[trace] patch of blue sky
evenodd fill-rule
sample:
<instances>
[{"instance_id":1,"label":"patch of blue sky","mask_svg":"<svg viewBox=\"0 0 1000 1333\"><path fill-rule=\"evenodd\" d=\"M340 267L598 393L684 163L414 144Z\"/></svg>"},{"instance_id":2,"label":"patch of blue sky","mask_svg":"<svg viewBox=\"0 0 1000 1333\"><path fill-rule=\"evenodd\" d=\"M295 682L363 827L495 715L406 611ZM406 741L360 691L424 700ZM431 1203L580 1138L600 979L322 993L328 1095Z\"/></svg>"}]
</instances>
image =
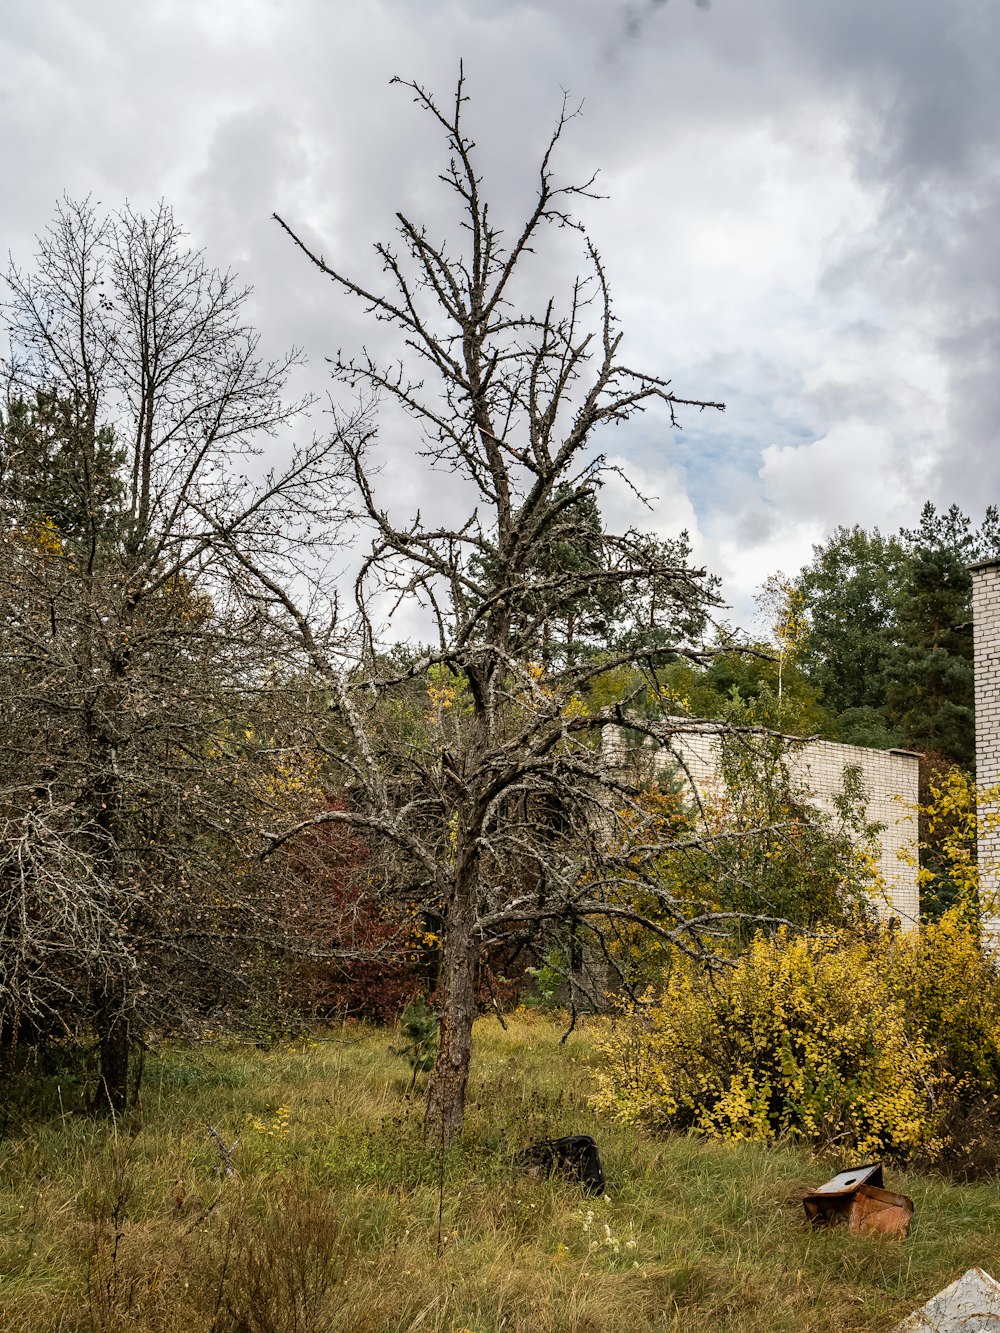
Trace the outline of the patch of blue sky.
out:
<instances>
[{"instance_id":1,"label":"patch of blue sky","mask_svg":"<svg viewBox=\"0 0 1000 1333\"><path fill-rule=\"evenodd\" d=\"M745 501L749 493L759 493L764 500L760 478L763 450L769 446L796 446L811 443L816 437L815 428L796 414L782 411L770 395L753 395L734 390L725 395L727 413L683 409L680 428L672 428L665 415L654 411L625 425L616 442L616 450L634 462L648 474L675 472L682 484L702 526L711 527L719 511L729 509L736 501Z\"/></svg>"}]
</instances>

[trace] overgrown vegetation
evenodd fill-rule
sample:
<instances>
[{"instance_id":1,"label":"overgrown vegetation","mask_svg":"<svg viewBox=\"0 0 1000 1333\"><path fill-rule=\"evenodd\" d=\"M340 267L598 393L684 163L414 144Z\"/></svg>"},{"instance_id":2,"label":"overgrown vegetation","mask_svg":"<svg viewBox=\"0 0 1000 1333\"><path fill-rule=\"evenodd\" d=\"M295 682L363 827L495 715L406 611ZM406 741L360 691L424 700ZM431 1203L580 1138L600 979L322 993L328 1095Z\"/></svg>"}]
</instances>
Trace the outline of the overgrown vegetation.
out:
<instances>
[{"instance_id":1,"label":"overgrown vegetation","mask_svg":"<svg viewBox=\"0 0 1000 1333\"><path fill-rule=\"evenodd\" d=\"M270 361L259 355L259 334L245 323L248 292L192 248L166 203L147 215L66 199L39 240L33 268L6 270L2 314L10 351L0 356L5 395L0 418L0 1054L59 1036L97 1032L100 1074L94 1109L120 1112L134 1094L146 1032L167 1026L182 1030L246 1004L251 963L262 937L278 942L279 876L256 863L261 823L302 810L297 781L283 759L296 749L285 709L297 702L290 680L281 692L266 677L266 629L255 605L241 594L231 566L238 553L278 565L290 547L299 561L306 526L329 508L331 441L306 442L281 466L253 482L247 464L264 438L296 420L302 407L285 393L299 353Z\"/></svg>"},{"instance_id":2,"label":"overgrown vegetation","mask_svg":"<svg viewBox=\"0 0 1000 1333\"><path fill-rule=\"evenodd\" d=\"M310 1332L349 1333L646 1333L670 1328L692 1333L886 1330L957 1274L992 1252L1000 1220L997 1190L895 1171L891 1182L917 1201L911 1235L901 1244L809 1229L798 1196L844 1162L838 1155L820 1163L789 1147L714 1143L679 1134L663 1140L612 1122L590 1106L595 1060L588 1031L579 1029L560 1047L561 1026L536 1016L516 1016L505 1034L492 1019L479 1022L465 1135L445 1154L423 1141L419 1105L405 1096L410 1072L387 1051L386 1033L351 1024L266 1051L223 1043L164 1047L149 1056L141 1107L111 1125L73 1113L71 1098L5 1140L0 1172L0 1321L6 1333L113 1333L139 1327L151 1333ZM525 1142L570 1131L594 1134L608 1175L608 1198L588 1199L566 1181L533 1178L512 1168L511 1154ZM229 1148L236 1173L227 1179L209 1124Z\"/></svg>"},{"instance_id":3,"label":"overgrown vegetation","mask_svg":"<svg viewBox=\"0 0 1000 1333\"><path fill-rule=\"evenodd\" d=\"M688 538L606 530L598 504L609 428L642 412L716 409L624 364L604 264L568 210L592 185L557 183L552 157L573 114L565 102L537 168L535 198L519 228L498 227L477 168L461 74L452 103L405 85L444 134L457 225L442 241L398 213L400 252L378 245L388 287L368 290L292 236L323 276L399 337L400 362L335 358L339 387L368 395L276 471L249 481L246 458L299 414L284 390L299 354L266 363L242 314L248 293L190 249L166 204L149 216L65 201L40 243L34 272L8 271L6 395L0 422L0 1129L8 1153L0 1172L0 1320L5 1328L112 1333L124 1328L249 1333L379 1330L879 1328L981 1255L998 1208L991 1193L911 1179L919 1220L905 1249L807 1231L795 1196L839 1157L878 1154L969 1178L1000 1172L1000 981L982 951L971 703L968 558L1000 552L1000 516L991 508L978 532L955 507L893 537L841 528L794 580L776 574L764 588L769 641L750 645L713 625L718 583L692 563ZM876 836L857 769L824 814L793 775L791 734L927 746L919 814L924 928L909 937L875 924ZM466 485L466 519L391 514L381 499L374 411L381 397L416 424L428 467ZM526 1180L513 1161L527 1139L593 1132L604 1149L611 1196L586 1205L565 1183ZM582 270L561 308L523 278L546 233L580 242ZM528 978L540 1009L569 1003L569 1036L521 1008L503 1035L479 1019L479 1067L469 1070L476 1015L511 1009ZM364 547L349 620L326 563L347 531ZM377 641L376 625L422 604L436 639L429 647ZM702 790L686 779L684 737L708 731L717 739L717 780ZM579 1032L579 1014L648 984L645 1003ZM395 1039L346 1019L397 1019ZM213 1032L217 1044L171 1046L166 1038ZM303 1040L317 1014L346 1021Z\"/></svg>"},{"instance_id":4,"label":"overgrown vegetation","mask_svg":"<svg viewBox=\"0 0 1000 1333\"><path fill-rule=\"evenodd\" d=\"M664 1132L690 1129L725 1140L800 1141L820 1150L840 1149L859 1157L881 1156L983 1172L995 1171L1000 1089L1000 978L981 952L977 921L956 907L918 932L907 934L870 925L861 930L831 930L812 938L782 930L771 938L759 934L731 966L711 973L679 957L648 1002L608 1029L599 1046L609 1061L600 1076L599 1105L624 1121Z\"/></svg>"}]
</instances>

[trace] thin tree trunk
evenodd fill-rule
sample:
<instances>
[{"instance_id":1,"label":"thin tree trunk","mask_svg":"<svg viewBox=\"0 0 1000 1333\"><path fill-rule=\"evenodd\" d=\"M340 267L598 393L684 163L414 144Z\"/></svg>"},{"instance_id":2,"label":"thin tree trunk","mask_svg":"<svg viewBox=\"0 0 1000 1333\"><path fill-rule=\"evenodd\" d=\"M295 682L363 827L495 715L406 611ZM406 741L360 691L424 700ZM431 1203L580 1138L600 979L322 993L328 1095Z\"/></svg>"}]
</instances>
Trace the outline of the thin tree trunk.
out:
<instances>
[{"instance_id":1,"label":"thin tree trunk","mask_svg":"<svg viewBox=\"0 0 1000 1333\"><path fill-rule=\"evenodd\" d=\"M117 1113L127 1109L129 1098L129 1078L132 1041L129 1021L124 1006L124 997L119 989L102 993L96 1008L94 1021L98 1036L99 1080L92 1104L93 1110L98 1113Z\"/></svg>"},{"instance_id":2,"label":"thin tree trunk","mask_svg":"<svg viewBox=\"0 0 1000 1333\"><path fill-rule=\"evenodd\" d=\"M441 1016L438 1053L429 1083L424 1126L425 1136L448 1145L462 1132L467 1082L471 1058L472 1030L476 1012L475 989L479 949L473 933L474 916L471 886L460 884L449 910L443 957L443 986L444 1004Z\"/></svg>"}]
</instances>

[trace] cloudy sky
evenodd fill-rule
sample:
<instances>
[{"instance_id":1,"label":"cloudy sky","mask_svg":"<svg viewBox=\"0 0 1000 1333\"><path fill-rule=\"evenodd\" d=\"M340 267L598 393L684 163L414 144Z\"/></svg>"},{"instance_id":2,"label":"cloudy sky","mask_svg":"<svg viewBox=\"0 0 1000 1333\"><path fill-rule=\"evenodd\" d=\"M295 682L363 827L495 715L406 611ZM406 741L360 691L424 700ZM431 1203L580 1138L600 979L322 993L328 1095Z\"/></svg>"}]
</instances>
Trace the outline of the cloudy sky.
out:
<instances>
[{"instance_id":1,"label":"cloudy sky","mask_svg":"<svg viewBox=\"0 0 1000 1333\"><path fill-rule=\"evenodd\" d=\"M601 442L654 502L644 514L621 486L601 494L607 518L670 533L688 527L698 556L721 576L737 622L750 620L754 587L778 567L793 573L837 524L910 525L924 500L960 504L977 519L1000 490L1000 6L993 0L347 0L0 0L0 241L24 265L61 192L145 208L164 196L214 264L235 267L254 288L252 315L269 346L303 345L314 383L325 388L325 355L361 344L364 322L303 260L269 217L277 209L347 269L371 272L370 241L390 237L396 208L436 220L441 145L391 75L400 74L447 93L464 58L472 101L468 113L496 209L512 219L530 197L533 170L566 88L584 107L565 139L559 170L569 180L598 168L605 201L588 207L586 220L603 253L626 337L628 363L670 377L681 395L726 400L726 415L687 416L676 432L654 411ZM432 489L403 437L390 439L392 496L403 508L426 502ZM573 256L553 258L552 283L564 280Z\"/></svg>"}]
</instances>

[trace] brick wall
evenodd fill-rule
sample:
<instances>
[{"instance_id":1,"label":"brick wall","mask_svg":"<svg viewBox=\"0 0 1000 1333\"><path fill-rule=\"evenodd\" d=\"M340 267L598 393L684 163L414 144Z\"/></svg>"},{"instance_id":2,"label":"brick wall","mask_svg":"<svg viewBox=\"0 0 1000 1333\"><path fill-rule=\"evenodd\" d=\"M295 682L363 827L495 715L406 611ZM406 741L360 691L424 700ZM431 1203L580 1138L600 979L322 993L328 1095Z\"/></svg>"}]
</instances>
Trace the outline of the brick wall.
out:
<instances>
[{"instance_id":1,"label":"brick wall","mask_svg":"<svg viewBox=\"0 0 1000 1333\"><path fill-rule=\"evenodd\" d=\"M976 740L976 784L982 789L1000 783L1000 561L990 561L972 565L974 636ZM1000 888L1000 830L985 830L980 834L978 848L981 883L984 899L996 902ZM995 942L1000 943L1000 917L994 916L984 926ZM980 814L986 813L982 802Z\"/></svg>"},{"instance_id":2,"label":"brick wall","mask_svg":"<svg viewBox=\"0 0 1000 1333\"><path fill-rule=\"evenodd\" d=\"M815 806L833 813L835 796L842 790L845 767L858 767L866 797L867 820L883 825L879 867L890 900L875 902L881 915L898 917L905 929L913 929L918 923L917 840L918 756L908 751L875 749L822 741L803 741L790 748L788 763L791 776L811 793ZM716 785L716 757L720 727L711 723L682 724L673 740L674 760L667 751L658 751L662 764L679 763L702 793ZM616 762L624 762L629 749L627 738L621 733L607 739L607 747ZM1000 700L998 696L998 718L1000 722Z\"/></svg>"}]
</instances>

